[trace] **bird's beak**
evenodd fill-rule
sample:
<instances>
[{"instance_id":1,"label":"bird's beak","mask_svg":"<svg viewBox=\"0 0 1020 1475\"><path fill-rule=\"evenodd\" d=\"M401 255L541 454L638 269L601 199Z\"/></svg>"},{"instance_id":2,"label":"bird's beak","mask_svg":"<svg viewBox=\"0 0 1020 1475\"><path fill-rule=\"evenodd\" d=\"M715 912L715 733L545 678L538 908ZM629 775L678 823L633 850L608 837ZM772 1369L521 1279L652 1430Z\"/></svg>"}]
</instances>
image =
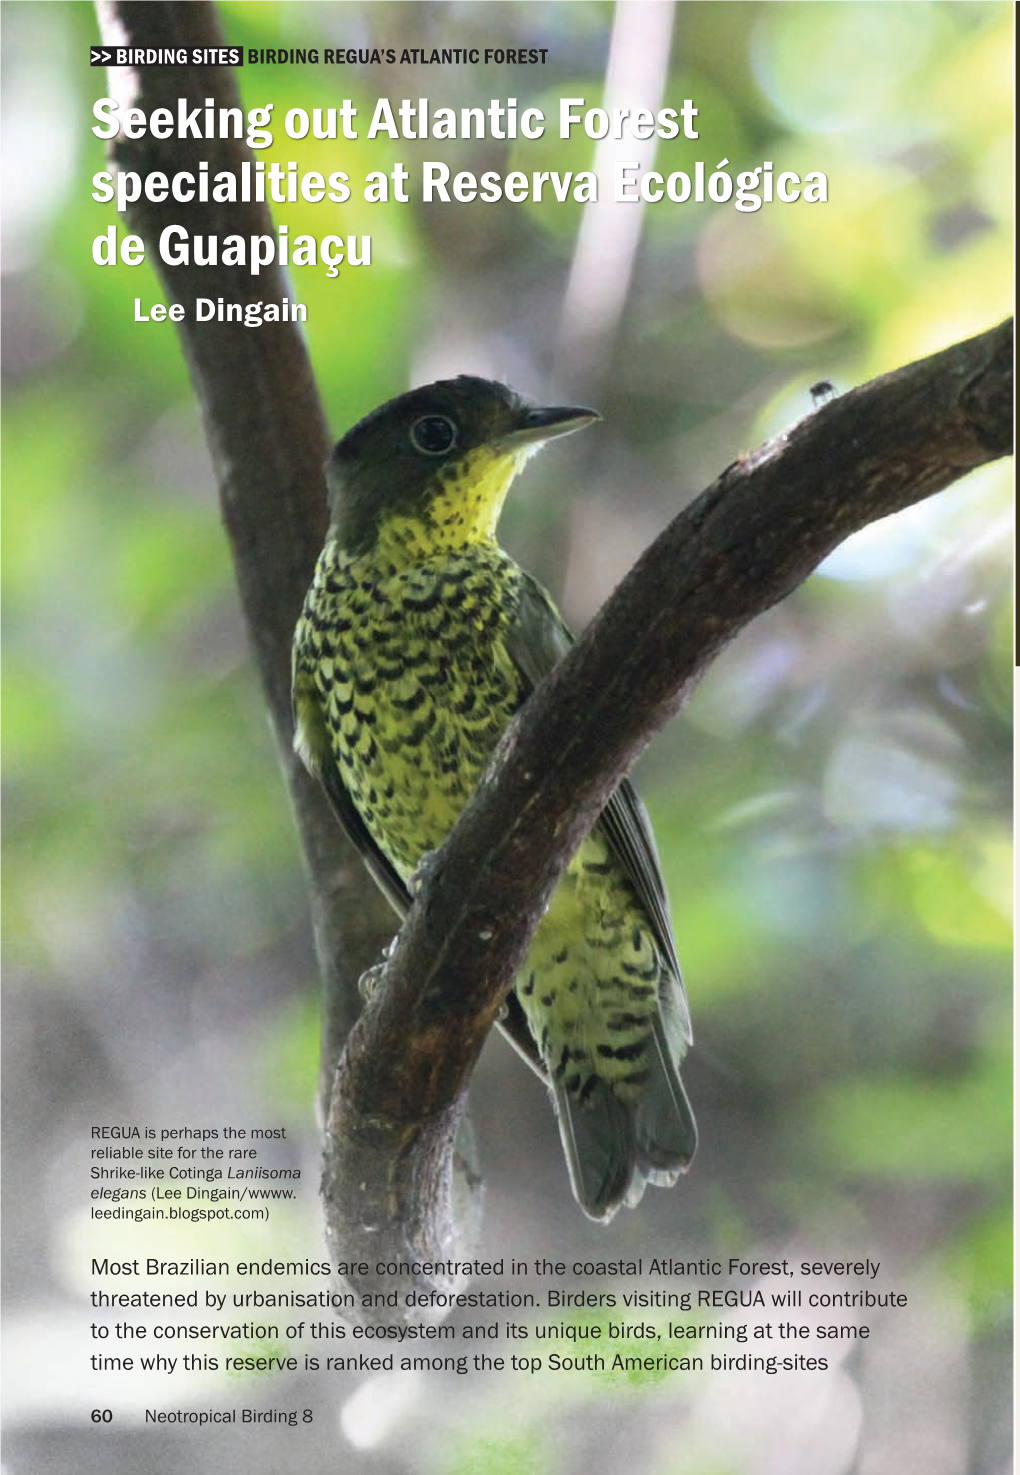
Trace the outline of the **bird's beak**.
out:
<instances>
[{"instance_id":1,"label":"bird's beak","mask_svg":"<svg viewBox=\"0 0 1020 1475\"><path fill-rule=\"evenodd\" d=\"M547 440L579 430L602 417L592 409L577 407L546 407L527 410L522 425L500 438L497 444L499 450L511 451L536 449Z\"/></svg>"}]
</instances>

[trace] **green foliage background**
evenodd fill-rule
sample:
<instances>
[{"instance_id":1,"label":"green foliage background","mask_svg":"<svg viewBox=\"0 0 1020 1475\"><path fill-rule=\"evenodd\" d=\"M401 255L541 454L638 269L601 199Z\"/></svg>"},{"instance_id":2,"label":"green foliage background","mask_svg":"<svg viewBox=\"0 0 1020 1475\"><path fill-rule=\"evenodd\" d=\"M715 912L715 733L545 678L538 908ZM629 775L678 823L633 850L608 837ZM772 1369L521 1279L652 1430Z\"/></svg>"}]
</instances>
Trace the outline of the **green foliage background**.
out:
<instances>
[{"instance_id":1,"label":"green foliage background","mask_svg":"<svg viewBox=\"0 0 1020 1475\"><path fill-rule=\"evenodd\" d=\"M689 1181L600 1233L573 1210L548 1105L498 1045L483 1064L474 1107L490 1186L487 1231L491 1244L612 1259L656 1244L689 1258L804 1244L882 1260L924 1306L903 1357L927 1359L908 1422L969 1453L945 1470L1004 1468L1010 1216L1011 613L1008 474L996 466L839 549L817 576L727 651L639 773L665 859L699 1046L686 1073L703 1141ZM286 1122L309 1171L307 1217L273 1233L315 1253L316 986L297 848L243 633L200 426L173 329L133 323L133 299L161 300L152 271L94 267L89 247L114 217L90 199L90 175L106 165L89 125L103 75L84 62L97 28L87 4L4 5L4 534L5 941L10 1160L8 1291L26 1326L53 1297L71 1306L80 1186L56 1170L90 1120L178 1121L183 1111ZM535 396L597 403L604 424L534 462L506 512L504 540L582 626L657 529L731 459L810 410L809 384L824 377L843 388L991 325L1008 310L1011 263L1012 10L1001 3L715 4L622 8L599 3L325 6L223 4L226 38L247 46L548 45L549 64L533 68L244 66L243 100L310 109L353 97L363 119L383 94L460 107L510 95L553 112L559 95L604 98L609 43L673 22L663 104L698 103L701 141L660 145L655 167L820 168L830 177L827 206L647 207L631 251L620 246L621 211L602 211L579 299L578 208L508 205L281 207L292 233L372 233L372 269L293 272L294 297L308 304L311 355L335 431L411 383L466 370L505 378ZM412 1441L398 1419L373 1454L373 1468L438 1472L600 1469L624 1435L634 1468L695 1475L762 1468L753 1449L705 1435L690 1391L515 1383L513 1415L460 1387L458 1429ZM292 142L281 136L270 157L352 174L440 157L461 169L592 168L591 143ZM785 1469L854 1469L852 1451L902 1450L902 1425L868 1356L849 1367L859 1422L827 1464L777 1422ZM154 1453L109 1446L128 1468L166 1468ZM23 1427L52 1434L65 1415L49 1404Z\"/></svg>"}]
</instances>

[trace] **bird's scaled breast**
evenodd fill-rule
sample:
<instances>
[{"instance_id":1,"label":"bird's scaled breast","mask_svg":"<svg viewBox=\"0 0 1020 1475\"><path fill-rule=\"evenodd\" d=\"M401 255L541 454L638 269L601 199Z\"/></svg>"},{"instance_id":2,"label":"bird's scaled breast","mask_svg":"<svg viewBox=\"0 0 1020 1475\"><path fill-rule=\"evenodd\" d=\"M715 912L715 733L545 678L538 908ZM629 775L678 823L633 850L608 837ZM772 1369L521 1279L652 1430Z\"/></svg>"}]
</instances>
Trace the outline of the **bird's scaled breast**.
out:
<instances>
[{"instance_id":1,"label":"bird's scaled breast","mask_svg":"<svg viewBox=\"0 0 1020 1475\"><path fill-rule=\"evenodd\" d=\"M521 682L503 641L517 596L495 569L461 559L410 568L372 582L354 580L338 594L337 638L331 687L323 694L334 748L345 782L373 837L406 880L426 850L435 849L451 828L478 781L496 743L522 699Z\"/></svg>"}]
</instances>

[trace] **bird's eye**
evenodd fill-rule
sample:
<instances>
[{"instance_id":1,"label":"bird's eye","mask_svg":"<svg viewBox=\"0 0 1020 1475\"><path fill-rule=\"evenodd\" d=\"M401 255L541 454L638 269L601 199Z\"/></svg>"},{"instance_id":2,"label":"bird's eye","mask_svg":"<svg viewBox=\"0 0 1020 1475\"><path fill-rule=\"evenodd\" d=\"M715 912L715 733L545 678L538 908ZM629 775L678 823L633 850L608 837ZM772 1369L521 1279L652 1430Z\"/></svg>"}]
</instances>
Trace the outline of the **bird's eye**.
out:
<instances>
[{"instance_id":1,"label":"bird's eye","mask_svg":"<svg viewBox=\"0 0 1020 1475\"><path fill-rule=\"evenodd\" d=\"M416 449L428 455L441 455L451 449L456 440L457 430L453 421L442 415L430 415L419 419L411 426L410 433L411 442Z\"/></svg>"}]
</instances>

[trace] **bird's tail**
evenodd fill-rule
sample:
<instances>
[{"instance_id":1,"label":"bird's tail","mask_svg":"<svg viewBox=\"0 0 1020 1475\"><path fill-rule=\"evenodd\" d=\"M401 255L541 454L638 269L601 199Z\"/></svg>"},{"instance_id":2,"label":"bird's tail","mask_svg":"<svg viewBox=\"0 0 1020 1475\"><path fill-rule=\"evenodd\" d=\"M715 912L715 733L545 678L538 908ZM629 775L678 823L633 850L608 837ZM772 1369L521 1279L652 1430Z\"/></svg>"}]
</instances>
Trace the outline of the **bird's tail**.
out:
<instances>
[{"instance_id":1,"label":"bird's tail","mask_svg":"<svg viewBox=\"0 0 1020 1475\"><path fill-rule=\"evenodd\" d=\"M679 1075L678 1064L690 1039L685 1022L667 994L656 1017L649 1045L649 1076L635 1100L622 1100L606 1082L599 1082L583 1103L560 1086L555 1087L559 1125L574 1194L585 1215L605 1223L611 1218L622 1203L632 1207L640 1201L647 1183L663 1187L671 1187L692 1161L697 1145L697 1130L693 1114ZM665 990L672 990L672 980L664 980Z\"/></svg>"}]
</instances>

